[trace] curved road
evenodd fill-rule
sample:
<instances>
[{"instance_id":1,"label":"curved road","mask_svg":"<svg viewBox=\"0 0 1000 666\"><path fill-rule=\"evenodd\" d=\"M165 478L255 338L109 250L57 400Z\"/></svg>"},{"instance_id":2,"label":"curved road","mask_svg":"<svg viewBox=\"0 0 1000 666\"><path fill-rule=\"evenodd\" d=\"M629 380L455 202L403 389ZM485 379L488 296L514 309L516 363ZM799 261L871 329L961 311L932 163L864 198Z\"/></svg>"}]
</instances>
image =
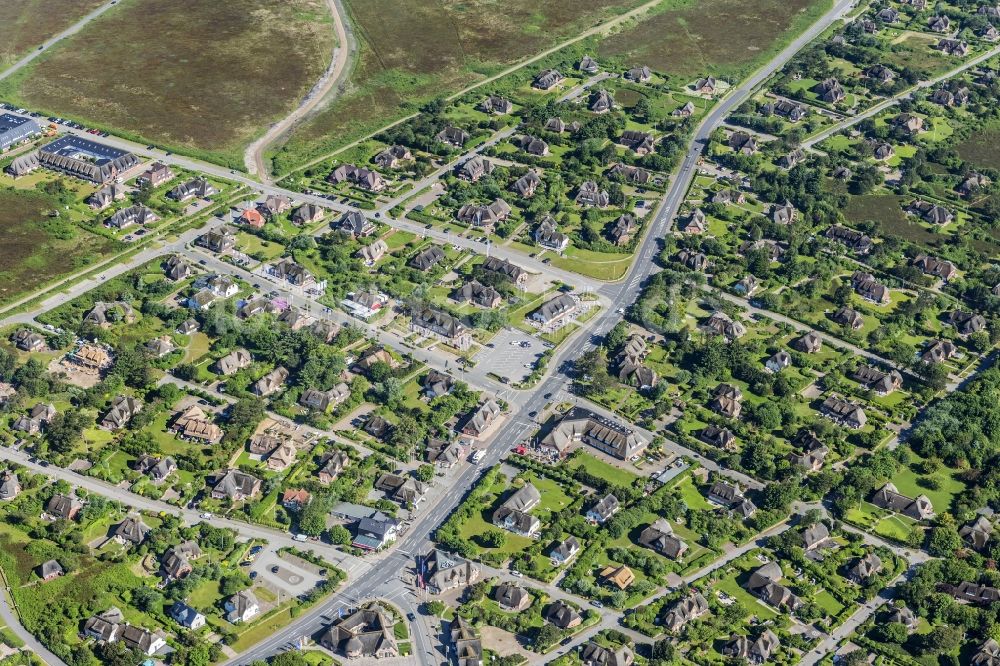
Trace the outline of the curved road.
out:
<instances>
[{"instance_id":1,"label":"curved road","mask_svg":"<svg viewBox=\"0 0 1000 666\"><path fill-rule=\"evenodd\" d=\"M247 147L244 158L245 164L250 174L255 174L266 184L272 184L270 173L264 161L264 153L266 149L308 114L334 90L344 82L350 70L348 64L357 53L357 44L340 0L326 0L334 22L337 41L333 53L330 64L320 79L313 87L295 110L283 119L271 126L265 134Z\"/></svg>"},{"instance_id":2,"label":"curved road","mask_svg":"<svg viewBox=\"0 0 1000 666\"><path fill-rule=\"evenodd\" d=\"M18 615L12 608L13 604L5 589L0 594L0 618L7 627L25 643L25 649L33 652L49 666L67 666L61 659L46 648L29 632L21 625Z\"/></svg>"},{"instance_id":3,"label":"curved road","mask_svg":"<svg viewBox=\"0 0 1000 666\"><path fill-rule=\"evenodd\" d=\"M783 66L804 46L845 15L854 5L854 0L839 0L827 13L740 86L734 87L702 122L664 200L637 253L637 260L622 282L607 285L600 290L613 302L592 324L590 328L571 339L550 362L555 370L534 391L518 393L510 398L512 413L507 424L491 443L480 465L469 467L451 481L451 489L433 506L427 507L386 558L354 580L343 590L270 637L226 664L246 664L298 646L299 638L316 635L336 616L338 608L383 592L411 560L413 555L425 552L431 545L431 534L461 502L482 471L498 463L516 443L522 441L534 431L534 424L521 415L526 406L537 406L546 403L545 395L562 391L570 380L561 370L566 360L577 357L619 320L616 310L632 303L637 297L643 282L656 269L652 261L659 238L669 231L669 225L687 191L708 138L730 112L749 97L757 86Z\"/></svg>"},{"instance_id":4,"label":"curved road","mask_svg":"<svg viewBox=\"0 0 1000 666\"><path fill-rule=\"evenodd\" d=\"M500 461L516 443L523 441L535 430L535 424L523 415L526 410L546 402L545 395L561 393L570 381L563 369L565 361L576 357L590 347L620 319L617 310L634 302L646 278L656 270L653 260L660 238L669 232L671 222L687 192L709 137L731 111L749 97L757 86L786 63L799 50L852 8L854 0L841 0L813 25L741 85L734 87L703 120L696 131L693 141L637 252L636 262L622 281L602 286L599 291L612 305L566 343L551 363L554 370L534 391L517 392L507 398L513 410L505 426L489 445L481 465L467 467L453 479L447 492L434 505L428 506L390 552L371 561L352 562L355 575L346 588L231 662L245 664L297 646L299 637L312 635L323 629L340 606L393 590L398 573L410 562L413 554L424 552L431 544L431 534L460 503L481 472ZM302 108L280 124L289 126L315 106L323 95L311 95ZM328 90L340 76L335 66L323 86ZM270 534L268 540L283 541L289 536ZM345 62L348 49L342 49L338 62ZM276 126L268 134L280 134L283 130ZM264 190L280 191L280 188L265 185ZM341 27L340 11L333 14ZM246 532L247 526L240 524L235 529ZM345 28L342 44L348 44ZM254 185L249 179L236 179ZM295 192L295 197L309 199Z\"/></svg>"}]
</instances>

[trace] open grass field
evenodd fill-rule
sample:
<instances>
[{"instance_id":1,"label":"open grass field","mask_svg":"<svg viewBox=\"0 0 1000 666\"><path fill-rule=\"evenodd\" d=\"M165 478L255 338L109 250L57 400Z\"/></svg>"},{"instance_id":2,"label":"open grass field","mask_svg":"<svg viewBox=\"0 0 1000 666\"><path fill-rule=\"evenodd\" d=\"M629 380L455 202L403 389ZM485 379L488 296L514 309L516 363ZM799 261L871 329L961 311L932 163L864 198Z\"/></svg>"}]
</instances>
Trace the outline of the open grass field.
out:
<instances>
[{"instance_id":1,"label":"open grass field","mask_svg":"<svg viewBox=\"0 0 1000 666\"><path fill-rule=\"evenodd\" d=\"M276 173L285 173L295 165L346 144L416 110L419 105L435 97L454 93L579 33L612 16L642 4L641 0L511 0L503 3L487 0L448 1L410 0L403 11L396 0L349 0L345 2L360 43L359 55L348 91L300 128L274 157Z\"/></svg>"},{"instance_id":2,"label":"open grass field","mask_svg":"<svg viewBox=\"0 0 1000 666\"><path fill-rule=\"evenodd\" d=\"M92 10L103 4L102 0L4 0L0 5L0 72L38 45L69 27L76 21Z\"/></svg>"},{"instance_id":3,"label":"open grass field","mask_svg":"<svg viewBox=\"0 0 1000 666\"><path fill-rule=\"evenodd\" d=\"M723 592L735 599L739 602L755 616L762 621L766 621L776 617L777 613L772 609L745 590L737 580L737 573L732 573L719 581L713 585L713 590Z\"/></svg>"},{"instance_id":4,"label":"open grass field","mask_svg":"<svg viewBox=\"0 0 1000 666\"><path fill-rule=\"evenodd\" d=\"M956 147L961 158L976 167L983 167L1000 169L1000 124L990 124L985 128L969 135L969 137L959 143Z\"/></svg>"},{"instance_id":5,"label":"open grass field","mask_svg":"<svg viewBox=\"0 0 1000 666\"><path fill-rule=\"evenodd\" d=\"M942 513L950 510L953 498L965 489L965 485L956 475L954 471L943 467L928 475L923 475L918 472L918 463L914 462L903 467L892 479L900 493L913 497L920 495L925 495L930 499L936 513ZM930 488L921 483L921 479L933 478L937 481L938 488Z\"/></svg>"},{"instance_id":6,"label":"open grass field","mask_svg":"<svg viewBox=\"0 0 1000 666\"><path fill-rule=\"evenodd\" d=\"M93 263L113 249L114 242L68 223L46 216L56 205L45 196L36 192L0 189L0 291L0 303L8 302L61 276L72 273Z\"/></svg>"},{"instance_id":7,"label":"open grass field","mask_svg":"<svg viewBox=\"0 0 1000 666\"><path fill-rule=\"evenodd\" d=\"M687 79L713 74L717 76L735 78L748 74L755 65L787 43L794 34L802 30L830 5L826 0L751 0L747 3L736 0L711 0L707 2L664 0L654 15L603 41L599 51L601 57L618 59L630 64L644 64L656 70Z\"/></svg>"},{"instance_id":8,"label":"open grass field","mask_svg":"<svg viewBox=\"0 0 1000 666\"><path fill-rule=\"evenodd\" d=\"M551 262L554 266L600 280L611 281L618 280L624 276L631 264L634 255L628 254L605 253L574 247L569 247L563 256L553 256Z\"/></svg>"},{"instance_id":9,"label":"open grass field","mask_svg":"<svg viewBox=\"0 0 1000 666\"><path fill-rule=\"evenodd\" d=\"M569 466L572 470L583 466L587 472L610 483L620 486L630 487L638 477L635 473L611 465L588 453L584 452L575 455Z\"/></svg>"},{"instance_id":10,"label":"open grass field","mask_svg":"<svg viewBox=\"0 0 1000 666\"><path fill-rule=\"evenodd\" d=\"M906 201L902 196L873 194L869 195L851 197L844 212L848 220L857 223L874 220L879 222L883 233L911 242L932 246L942 242L943 237L931 232L914 218L905 214L902 208Z\"/></svg>"},{"instance_id":11,"label":"open grass field","mask_svg":"<svg viewBox=\"0 0 1000 666\"><path fill-rule=\"evenodd\" d=\"M227 2L177 0L167 3L151 3L129 0L98 19L4 83L4 93L23 104L109 128L231 166L242 166L242 148L272 122L290 112L319 78L332 56L333 24L324 4L314 0L234 0Z\"/></svg>"}]
</instances>

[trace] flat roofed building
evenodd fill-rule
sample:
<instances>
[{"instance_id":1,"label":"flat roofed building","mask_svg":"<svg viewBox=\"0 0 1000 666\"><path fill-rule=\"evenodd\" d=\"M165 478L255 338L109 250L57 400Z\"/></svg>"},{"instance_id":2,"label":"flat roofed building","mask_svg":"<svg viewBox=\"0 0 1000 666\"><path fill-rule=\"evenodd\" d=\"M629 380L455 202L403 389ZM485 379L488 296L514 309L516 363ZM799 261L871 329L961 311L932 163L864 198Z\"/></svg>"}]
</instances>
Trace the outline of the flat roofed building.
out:
<instances>
[{"instance_id":1,"label":"flat roofed building","mask_svg":"<svg viewBox=\"0 0 1000 666\"><path fill-rule=\"evenodd\" d=\"M25 142L41 133L41 127L32 119L27 117L5 113L0 116L0 151L6 150L11 146Z\"/></svg>"}]
</instances>

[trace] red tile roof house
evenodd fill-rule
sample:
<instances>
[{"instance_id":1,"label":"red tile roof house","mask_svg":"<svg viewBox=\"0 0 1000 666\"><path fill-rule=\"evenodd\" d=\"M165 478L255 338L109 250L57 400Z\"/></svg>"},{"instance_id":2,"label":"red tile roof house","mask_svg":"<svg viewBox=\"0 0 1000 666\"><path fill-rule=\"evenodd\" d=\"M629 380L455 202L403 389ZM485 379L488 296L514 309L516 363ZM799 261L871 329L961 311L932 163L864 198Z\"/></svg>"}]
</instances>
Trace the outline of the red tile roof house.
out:
<instances>
[{"instance_id":1,"label":"red tile roof house","mask_svg":"<svg viewBox=\"0 0 1000 666\"><path fill-rule=\"evenodd\" d=\"M304 489L289 489L284 491L282 498L282 506L287 509L292 510L299 510L308 504L311 499L311 494Z\"/></svg>"},{"instance_id":2,"label":"red tile roof house","mask_svg":"<svg viewBox=\"0 0 1000 666\"><path fill-rule=\"evenodd\" d=\"M262 229L265 225L265 218L259 211L253 208L248 208L241 213L240 221L255 229Z\"/></svg>"}]
</instances>

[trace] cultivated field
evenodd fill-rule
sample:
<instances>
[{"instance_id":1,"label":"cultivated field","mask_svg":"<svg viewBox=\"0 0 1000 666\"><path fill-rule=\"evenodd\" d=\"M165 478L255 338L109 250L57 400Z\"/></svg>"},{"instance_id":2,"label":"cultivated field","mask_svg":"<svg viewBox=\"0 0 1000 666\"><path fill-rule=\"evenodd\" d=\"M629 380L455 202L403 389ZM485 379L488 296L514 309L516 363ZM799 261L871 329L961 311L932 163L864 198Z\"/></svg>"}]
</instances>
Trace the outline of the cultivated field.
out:
<instances>
[{"instance_id":1,"label":"cultivated field","mask_svg":"<svg viewBox=\"0 0 1000 666\"><path fill-rule=\"evenodd\" d=\"M48 218L46 213L56 207L56 203L42 194L0 188L0 293L0 303L9 302L17 296L38 288L57 277L73 272L93 263L111 248L113 242L79 228L69 221Z\"/></svg>"},{"instance_id":2,"label":"cultivated field","mask_svg":"<svg viewBox=\"0 0 1000 666\"><path fill-rule=\"evenodd\" d=\"M230 0L221 3L186 0L148 3L133 0L101 17L4 84L5 92L29 105L124 132L231 165L242 166L241 148L273 121L290 112L323 72L332 54L333 26L325 4L317 0Z\"/></svg>"},{"instance_id":3,"label":"cultivated field","mask_svg":"<svg viewBox=\"0 0 1000 666\"><path fill-rule=\"evenodd\" d=\"M81 17L102 4L102 0L4 0L0 5L0 70L4 69L40 43L66 29Z\"/></svg>"},{"instance_id":4,"label":"cultivated field","mask_svg":"<svg viewBox=\"0 0 1000 666\"><path fill-rule=\"evenodd\" d=\"M600 57L620 59L627 64L644 64L652 68L686 80L709 74L735 79L748 74L751 68L788 41L799 29L803 29L829 6L829 2L813 0L711 0L707 2L692 2L665 0L655 14L604 40L599 50Z\"/></svg>"},{"instance_id":5,"label":"cultivated field","mask_svg":"<svg viewBox=\"0 0 1000 666\"><path fill-rule=\"evenodd\" d=\"M433 97L453 93L576 34L605 19L642 4L642 0L512 0L502 3L486 0L452 1L412 0L402 12L396 0L346 0L360 43L360 54L348 92L304 125L277 156L276 171L280 173L300 162L344 144L413 111Z\"/></svg>"}]
</instances>

